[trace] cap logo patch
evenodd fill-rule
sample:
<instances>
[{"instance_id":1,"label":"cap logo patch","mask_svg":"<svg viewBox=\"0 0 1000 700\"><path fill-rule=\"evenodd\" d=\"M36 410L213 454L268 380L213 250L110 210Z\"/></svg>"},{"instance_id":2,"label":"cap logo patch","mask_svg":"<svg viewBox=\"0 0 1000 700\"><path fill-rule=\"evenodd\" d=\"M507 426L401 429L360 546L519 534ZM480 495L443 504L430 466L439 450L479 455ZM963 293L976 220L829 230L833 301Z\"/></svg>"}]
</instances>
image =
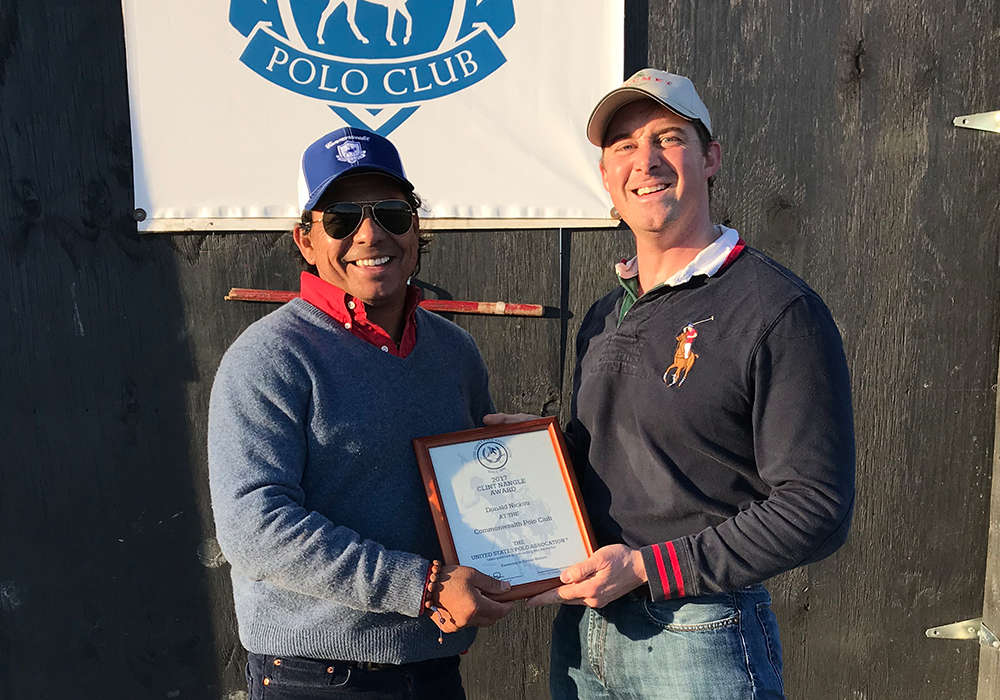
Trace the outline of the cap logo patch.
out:
<instances>
[{"instance_id":1,"label":"cap logo patch","mask_svg":"<svg viewBox=\"0 0 1000 700\"><path fill-rule=\"evenodd\" d=\"M699 355L693 351L693 345L698 335L695 326L710 321L714 321L714 315L700 321L686 324L675 338L677 343L672 364L667 368L663 375L662 380L669 387L682 385L693 367Z\"/></svg>"},{"instance_id":2,"label":"cap logo patch","mask_svg":"<svg viewBox=\"0 0 1000 700\"><path fill-rule=\"evenodd\" d=\"M337 160L353 165L357 163L366 157L367 153L358 141L348 140L337 145Z\"/></svg>"},{"instance_id":3,"label":"cap logo patch","mask_svg":"<svg viewBox=\"0 0 1000 700\"><path fill-rule=\"evenodd\" d=\"M659 83L663 83L668 86L673 84L674 82L653 76L643 75L635 75L625 84L630 85L642 82L649 82L651 81Z\"/></svg>"}]
</instances>

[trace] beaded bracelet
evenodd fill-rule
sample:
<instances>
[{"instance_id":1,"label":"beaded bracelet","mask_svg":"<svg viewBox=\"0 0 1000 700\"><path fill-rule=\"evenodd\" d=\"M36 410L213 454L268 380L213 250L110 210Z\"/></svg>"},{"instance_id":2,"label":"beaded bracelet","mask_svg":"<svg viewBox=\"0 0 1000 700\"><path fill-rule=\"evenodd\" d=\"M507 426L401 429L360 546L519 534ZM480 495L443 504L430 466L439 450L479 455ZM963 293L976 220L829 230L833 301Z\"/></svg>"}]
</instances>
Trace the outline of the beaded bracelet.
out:
<instances>
[{"instance_id":1,"label":"beaded bracelet","mask_svg":"<svg viewBox=\"0 0 1000 700\"><path fill-rule=\"evenodd\" d=\"M422 595L419 606L420 611L423 612L427 607L427 603L430 599L430 578L432 573L436 573L439 563L436 559L428 565L422 589Z\"/></svg>"},{"instance_id":2,"label":"beaded bracelet","mask_svg":"<svg viewBox=\"0 0 1000 700\"><path fill-rule=\"evenodd\" d=\"M430 565L426 576L422 603L422 607L432 616L437 613L440 624L444 624L446 620L442 611L448 612L441 605L437 595L440 591L438 584L440 568L442 564L439 560L433 560ZM438 643L443 645L443 630L439 628Z\"/></svg>"}]
</instances>

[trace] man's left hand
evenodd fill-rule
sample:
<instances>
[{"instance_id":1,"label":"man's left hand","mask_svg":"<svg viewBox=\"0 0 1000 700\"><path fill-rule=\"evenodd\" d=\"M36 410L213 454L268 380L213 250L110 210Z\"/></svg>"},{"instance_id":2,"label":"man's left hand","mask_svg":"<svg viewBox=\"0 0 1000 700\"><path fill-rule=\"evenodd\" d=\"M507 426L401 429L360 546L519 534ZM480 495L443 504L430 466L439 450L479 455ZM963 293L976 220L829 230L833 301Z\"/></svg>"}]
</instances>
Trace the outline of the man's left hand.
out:
<instances>
[{"instance_id":1,"label":"man's left hand","mask_svg":"<svg viewBox=\"0 0 1000 700\"><path fill-rule=\"evenodd\" d=\"M530 598L525 603L531 607L557 603L572 604L600 608L633 590L648 580L640 551L620 544L601 547L589 558L562 571L560 577L563 585Z\"/></svg>"}]
</instances>

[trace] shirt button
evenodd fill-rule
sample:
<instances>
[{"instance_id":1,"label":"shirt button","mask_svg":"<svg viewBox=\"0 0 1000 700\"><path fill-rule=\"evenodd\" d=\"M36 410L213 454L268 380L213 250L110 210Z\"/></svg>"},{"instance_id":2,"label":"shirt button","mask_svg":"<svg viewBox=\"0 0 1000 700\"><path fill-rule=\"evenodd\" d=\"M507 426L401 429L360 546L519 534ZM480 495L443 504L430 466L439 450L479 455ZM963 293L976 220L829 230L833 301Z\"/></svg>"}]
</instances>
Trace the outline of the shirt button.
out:
<instances>
[{"instance_id":1,"label":"shirt button","mask_svg":"<svg viewBox=\"0 0 1000 700\"><path fill-rule=\"evenodd\" d=\"M355 309L355 302L351 301L349 301L347 305L349 309Z\"/></svg>"},{"instance_id":2,"label":"shirt button","mask_svg":"<svg viewBox=\"0 0 1000 700\"><path fill-rule=\"evenodd\" d=\"M349 322L348 322L344 324L344 328L349 330L350 328L351 330L352 324Z\"/></svg>"},{"instance_id":3,"label":"shirt button","mask_svg":"<svg viewBox=\"0 0 1000 700\"><path fill-rule=\"evenodd\" d=\"M380 347L383 352L388 352L389 349L388 346L384 345Z\"/></svg>"}]
</instances>

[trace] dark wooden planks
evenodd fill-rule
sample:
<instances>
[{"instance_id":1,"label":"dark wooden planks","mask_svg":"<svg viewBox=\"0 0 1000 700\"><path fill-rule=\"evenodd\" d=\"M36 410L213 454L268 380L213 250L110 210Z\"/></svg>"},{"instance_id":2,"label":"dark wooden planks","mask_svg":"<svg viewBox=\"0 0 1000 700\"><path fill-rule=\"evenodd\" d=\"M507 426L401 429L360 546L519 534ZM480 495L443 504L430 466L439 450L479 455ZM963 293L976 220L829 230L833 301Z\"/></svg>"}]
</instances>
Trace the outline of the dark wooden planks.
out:
<instances>
[{"instance_id":1,"label":"dark wooden planks","mask_svg":"<svg viewBox=\"0 0 1000 700\"><path fill-rule=\"evenodd\" d=\"M206 596L206 580L196 552L202 529L198 515L198 486L190 456L192 434L185 388L195 379L177 275L178 261L169 239L138 240L132 220L128 108L125 87L119 3L27 3L6 1L0 13L0 280L3 362L0 366L3 407L0 416L4 459L0 468L0 591L0 676L4 697L124 698L216 695L213 611Z\"/></svg>"},{"instance_id":2,"label":"dark wooden planks","mask_svg":"<svg viewBox=\"0 0 1000 700\"><path fill-rule=\"evenodd\" d=\"M468 232L443 231L435 233L431 248L422 260L419 279L428 286L427 297L540 304L548 308L545 318L453 314L446 316L468 330L476 339L491 374L491 387L495 402L500 410L550 415L558 412L559 392L558 356L559 298L558 234L554 231Z\"/></svg>"}]
</instances>

